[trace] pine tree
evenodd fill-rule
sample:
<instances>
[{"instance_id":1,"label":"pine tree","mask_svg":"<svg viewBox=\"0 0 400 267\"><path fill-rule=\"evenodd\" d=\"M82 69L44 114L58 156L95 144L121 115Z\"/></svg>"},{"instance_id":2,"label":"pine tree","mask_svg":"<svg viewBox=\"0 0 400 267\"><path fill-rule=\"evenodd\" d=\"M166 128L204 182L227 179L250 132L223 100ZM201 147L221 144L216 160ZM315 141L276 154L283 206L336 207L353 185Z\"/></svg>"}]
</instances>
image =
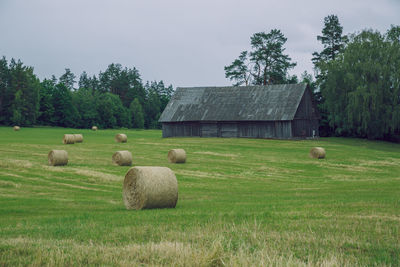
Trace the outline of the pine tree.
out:
<instances>
[{"instance_id":1,"label":"pine tree","mask_svg":"<svg viewBox=\"0 0 400 267\"><path fill-rule=\"evenodd\" d=\"M39 113L39 93L40 83L38 78L33 73L33 68L25 66L23 64L20 60L16 61L12 59L9 66L9 77L8 92L12 94L11 105L10 109L12 114L11 119L12 123L17 123L21 125L31 125L35 124Z\"/></svg>"},{"instance_id":2,"label":"pine tree","mask_svg":"<svg viewBox=\"0 0 400 267\"><path fill-rule=\"evenodd\" d=\"M244 84L247 86L249 83L251 78L251 74L249 69L248 66L249 63L248 58L248 52L246 51L242 51L237 60L236 58L232 63L233 64L224 67L225 73L225 77L231 80L237 81L234 84L234 86L239 86Z\"/></svg>"},{"instance_id":3,"label":"pine tree","mask_svg":"<svg viewBox=\"0 0 400 267\"><path fill-rule=\"evenodd\" d=\"M317 35L317 40L323 44L324 48L320 53L316 52L313 53L313 58L312 60L316 68L320 68L319 64L328 62L335 59L338 54L344 47L348 37L343 35L343 27L340 25L338 17L335 15L330 15L324 18L324 27L322 31L322 35Z\"/></svg>"},{"instance_id":4,"label":"pine tree","mask_svg":"<svg viewBox=\"0 0 400 267\"><path fill-rule=\"evenodd\" d=\"M75 79L76 78L75 74L72 73L68 67L67 69L66 67L65 72L59 79L59 82L65 85L69 90L73 90L74 89Z\"/></svg>"},{"instance_id":5,"label":"pine tree","mask_svg":"<svg viewBox=\"0 0 400 267\"><path fill-rule=\"evenodd\" d=\"M232 64L224 67L226 78L236 81L235 85L247 84L252 83L258 85L275 84L291 82L297 82L297 77L289 77L288 70L296 66L296 63L292 63L290 57L283 52L285 51L284 44L286 43L287 39L280 30L274 29L268 33L264 32L255 33L251 38L252 52L243 51L238 58Z\"/></svg>"}]
</instances>

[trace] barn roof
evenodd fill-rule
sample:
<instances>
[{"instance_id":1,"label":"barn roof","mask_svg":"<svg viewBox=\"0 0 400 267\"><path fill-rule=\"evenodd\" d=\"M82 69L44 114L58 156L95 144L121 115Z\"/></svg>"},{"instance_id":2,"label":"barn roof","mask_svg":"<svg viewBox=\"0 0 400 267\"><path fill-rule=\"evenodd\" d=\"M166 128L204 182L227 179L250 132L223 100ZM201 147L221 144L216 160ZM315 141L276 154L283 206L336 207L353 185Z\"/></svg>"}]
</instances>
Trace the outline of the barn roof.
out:
<instances>
[{"instance_id":1,"label":"barn roof","mask_svg":"<svg viewBox=\"0 0 400 267\"><path fill-rule=\"evenodd\" d=\"M306 88L306 84L285 84L283 85L251 86L223 87L207 87L177 88L169 103L168 103L159 120L161 122L205 121L272 121L291 120L293 119Z\"/></svg>"}]
</instances>

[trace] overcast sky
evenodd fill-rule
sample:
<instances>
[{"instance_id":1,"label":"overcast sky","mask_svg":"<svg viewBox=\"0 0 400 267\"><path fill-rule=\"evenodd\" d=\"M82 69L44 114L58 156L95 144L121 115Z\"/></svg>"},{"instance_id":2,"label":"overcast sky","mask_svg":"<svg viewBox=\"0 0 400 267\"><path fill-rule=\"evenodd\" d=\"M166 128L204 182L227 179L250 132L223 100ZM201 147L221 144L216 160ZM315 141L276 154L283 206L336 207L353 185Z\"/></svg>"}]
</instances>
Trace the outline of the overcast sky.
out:
<instances>
[{"instance_id":1,"label":"overcast sky","mask_svg":"<svg viewBox=\"0 0 400 267\"><path fill-rule=\"evenodd\" d=\"M224 66L228 65L238 56L241 51L250 49L250 36L256 32L269 31L274 28L280 29L287 38L286 52L297 65L290 73L299 75L305 70L312 73L311 53L323 49L315 37L321 33L324 17L331 14L337 14L346 34L370 28L385 32L391 24L400 25L400 0L337 0L333 1L315 0L273 0L196 0L64 0L0 0L0 56L19 59L26 65L33 66L39 78L59 77L67 67L78 76L84 71L91 75L104 71L110 63L119 63L127 67L136 67L144 80L161 80L174 86L211 86L230 85L224 74Z\"/></svg>"}]
</instances>

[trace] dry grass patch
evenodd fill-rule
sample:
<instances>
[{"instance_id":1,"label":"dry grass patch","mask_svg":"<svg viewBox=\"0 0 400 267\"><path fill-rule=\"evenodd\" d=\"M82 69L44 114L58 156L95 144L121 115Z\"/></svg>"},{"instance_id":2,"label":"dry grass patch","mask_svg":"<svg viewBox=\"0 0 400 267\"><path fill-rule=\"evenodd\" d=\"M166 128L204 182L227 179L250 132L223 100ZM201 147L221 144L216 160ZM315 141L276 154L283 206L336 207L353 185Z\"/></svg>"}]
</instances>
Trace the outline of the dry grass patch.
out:
<instances>
[{"instance_id":1,"label":"dry grass patch","mask_svg":"<svg viewBox=\"0 0 400 267\"><path fill-rule=\"evenodd\" d=\"M189 170L177 169L173 171L175 172L175 173L180 175L194 177L204 178L217 179L222 179L226 180L229 176L224 174L213 172L194 171Z\"/></svg>"},{"instance_id":2,"label":"dry grass patch","mask_svg":"<svg viewBox=\"0 0 400 267\"><path fill-rule=\"evenodd\" d=\"M6 159L2 159L0 162L0 167L10 169L30 168L34 167L33 166L32 162L31 162L27 160Z\"/></svg>"},{"instance_id":3,"label":"dry grass patch","mask_svg":"<svg viewBox=\"0 0 400 267\"><path fill-rule=\"evenodd\" d=\"M357 163L361 165L359 166L366 166L371 167L369 166L375 167L379 166L380 167L396 166L400 166L400 159L396 158L387 158L383 160L358 160Z\"/></svg>"},{"instance_id":4,"label":"dry grass patch","mask_svg":"<svg viewBox=\"0 0 400 267\"><path fill-rule=\"evenodd\" d=\"M210 155L215 156L226 157L235 158L240 156L240 154L223 153L212 152L210 151L199 151L195 152L191 152L194 154Z\"/></svg>"},{"instance_id":5,"label":"dry grass patch","mask_svg":"<svg viewBox=\"0 0 400 267\"><path fill-rule=\"evenodd\" d=\"M73 171L78 174L94 178L98 181L123 181L124 176L119 176L103 172L90 170L91 169L84 169L72 168Z\"/></svg>"},{"instance_id":6,"label":"dry grass patch","mask_svg":"<svg viewBox=\"0 0 400 267\"><path fill-rule=\"evenodd\" d=\"M9 187L20 188L21 186L21 184L15 183L10 181L0 180L0 187Z\"/></svg>"},{"instance_id":7,"label":"dry grass patch","mask_svg":"<svg viewBox=\"0 0 400 267\"><path fill-rule=\"evenodd\" d=\"M48 265L52 266L93 265L141 266L145 265L156 266L189 266L355 266L359 262L353 257L346 257L332 253L323 256L317 260L311 258L302 260L293 254L283 255L267 243L263 243L264 247L251 252L244 244L239 246L234 253L226 251L226 244L220 236L213 241L206 244L198 244L190 242L170 241L151 242L143 244L115 245L106 245L94 243L81 243L70 240L55 240L20 238L10 239L0 239L0 245L10 248L1 255L0 262L15 260L17 265L23 264L30 260L30 266L39 266ZM15 257L22 252L26 257Z\"/></svg>"},{"instance_id":8,"label":"dry grass patch","mask_svg":"<svg viewBox=\"0 0 400 267\"><path fill-rule=\"evenodd\" d=\"M352 165L347 164L335 163L325 162L327 163L320 164L322 165L326 168L333 169L335 170L342 169L350 171L359 172L367 172L365 173L372 172L382 172L382 170L368 166Z\"/></svg>"}]
</instances>

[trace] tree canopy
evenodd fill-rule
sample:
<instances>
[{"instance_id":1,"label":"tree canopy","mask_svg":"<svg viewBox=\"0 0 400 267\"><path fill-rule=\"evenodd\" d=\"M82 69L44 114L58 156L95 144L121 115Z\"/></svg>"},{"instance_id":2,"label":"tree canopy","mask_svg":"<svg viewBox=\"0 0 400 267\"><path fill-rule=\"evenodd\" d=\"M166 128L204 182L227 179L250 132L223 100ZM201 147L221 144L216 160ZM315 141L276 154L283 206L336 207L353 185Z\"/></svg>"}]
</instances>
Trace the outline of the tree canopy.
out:
<instances>
[{"instance_id":1,"label":"tree canopy","mask_svg":"<svg viewBox=\"0 0 400 267\"><path fill-rule=\"evenodd\" d=\"M397 31L398 27L394 27L383 35L377 31L365 30L358 34L352 35L346 47L337 57L326 64L326 76L321 87L321 92L325 100L324 105L328 113L329 124L337 135L346 135L362 137L373 139L391 139L394 135L400 135L400 42L393 37L392 33Z\"/></svg>"}]
</instances>

